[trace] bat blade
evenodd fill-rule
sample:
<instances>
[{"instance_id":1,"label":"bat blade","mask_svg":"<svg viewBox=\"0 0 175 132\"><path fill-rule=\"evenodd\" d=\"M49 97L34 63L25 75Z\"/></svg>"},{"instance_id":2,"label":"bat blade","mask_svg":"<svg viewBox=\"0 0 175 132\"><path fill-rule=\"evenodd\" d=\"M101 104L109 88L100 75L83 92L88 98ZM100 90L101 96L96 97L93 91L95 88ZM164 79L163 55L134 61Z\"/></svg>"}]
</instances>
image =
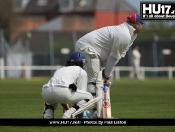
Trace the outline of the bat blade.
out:
<instances>
[{"instance_id":1,"label":"bat blade","mask_svg":"<svg viewBox=\"0 0 175 132\"><path fill-rule=\"evenodd\" d=\"M103 109L102 110L103 118L112 118L111 115L111 107L110 94L110 89L108 86L107 90L103 90L102 94L103 96L102 95L103 99L102 104Z\"/></svg>"}]
</instances>

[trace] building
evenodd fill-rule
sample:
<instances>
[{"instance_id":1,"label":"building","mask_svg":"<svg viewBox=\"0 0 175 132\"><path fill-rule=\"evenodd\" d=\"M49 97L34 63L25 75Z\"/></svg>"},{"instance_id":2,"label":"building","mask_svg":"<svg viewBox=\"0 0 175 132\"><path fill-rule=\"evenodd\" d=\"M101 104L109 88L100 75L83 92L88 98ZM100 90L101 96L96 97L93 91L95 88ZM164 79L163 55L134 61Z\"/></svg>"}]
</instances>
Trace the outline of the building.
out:
<instances>
[{"instance_id":1,"label":"building","mask_svg":"<svg viewBox=\"0 0 175 132\"><path fill-rule=\"evenodd\" d=\"M88 32L95 29L105 26L116 25L126 21L126 18L130 13L137 12L134 8L129 5L126 1L122 0L108 0L110 1L104 0L14 0L15 10L19 17L20 24L18 24L14 23L13 29L14 31L11 36L11 41L15 41L18 36L22 33L27 31L31 31L44 24L56 18L60 19L61 23L61 31L65 31L70 32L74 31L77 32Z\"/></svg>"}]
</instances>

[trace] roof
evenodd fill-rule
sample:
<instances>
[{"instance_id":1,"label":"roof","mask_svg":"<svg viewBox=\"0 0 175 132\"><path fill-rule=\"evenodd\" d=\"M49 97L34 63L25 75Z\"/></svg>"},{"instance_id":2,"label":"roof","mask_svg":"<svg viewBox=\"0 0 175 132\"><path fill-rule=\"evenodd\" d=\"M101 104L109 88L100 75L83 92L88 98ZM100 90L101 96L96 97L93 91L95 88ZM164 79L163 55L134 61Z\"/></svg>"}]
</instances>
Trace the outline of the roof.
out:
<instances>
[{"instance_id":1,"label":"roof","mask_svg":"<svg viewBox=\"0 0 175 132\"><path fill-rule=\"evenodd\" d=\"M44 5L39 5L38 2L40 0L30 0L30 1L26 7L25 10L26 13L43 13L55 11L58 12L86 12L103 11L121 11L132 12L136 12L138 11L127 2L124 0L69 0L70 7L67 7L70 9L64 10L63 11L64 7L64 2L63 4L63 8L60 3L61 0L44 0L48 2ZM61 1L65 2L63 0Z\"/></svg>"},{"instance_id":2,"label":"roof","mask_svg":"<svg viewBox=\"0 0 175 132\"><path fill-rule=\"evenodd\" d=\"M38 0L30 0L30 1L26 7L25 10L26 13L42 13L55 11L58 12L58 11L60 12L64 11L63 12L65 11L63 10L64 6L65 3L68 4L65 2L64 4L63 2L63 9L62 7L60 3L61 3L60 1L62 0L45 0L47 1L46 3L42 5L38 4ZM67 8L70 8L65 12L73 12L71 11L81 12L94 11L95 7L96 0L70 0L70 5L71 6ZM74 4L71 5L71 3L72 3Z\"/></svg>"},{"instance_id":3,"label":"roof","mask_svg":"<svg viewBox=\"0 0 175 132\"><path fill-rule=\"evenodd\" d=\"M45 0L48 1L44 4L43 2L43 6L41 3L40 5L38 0L30 0L28 4L25 9L25 12L30 13L43 13L48 12L54 10L57 6L58 8L58 0Z\"/></svg>"},{"instance_id":4,"label":"roof","mask_svg":"<svg viewBox=\"0 0 175 132\"><path fill-rule=\"evenodd\" d=\"M131 5L124 0L97 0L97 4L96 9L98 11L117 11L132 12L137 12L135 8L131 6Z\"/></svg>"},{"instance_id":5,"label":"roof","mask_svg":"<svg viewBox=\"0 0 175 132\"><path fill-rule=\"evenodd\" d=\"M53 19L45 24L42 25L35 29L37 31L60 31L62 28L62 17L57 17Z\"/></svg>"}]
</instances>

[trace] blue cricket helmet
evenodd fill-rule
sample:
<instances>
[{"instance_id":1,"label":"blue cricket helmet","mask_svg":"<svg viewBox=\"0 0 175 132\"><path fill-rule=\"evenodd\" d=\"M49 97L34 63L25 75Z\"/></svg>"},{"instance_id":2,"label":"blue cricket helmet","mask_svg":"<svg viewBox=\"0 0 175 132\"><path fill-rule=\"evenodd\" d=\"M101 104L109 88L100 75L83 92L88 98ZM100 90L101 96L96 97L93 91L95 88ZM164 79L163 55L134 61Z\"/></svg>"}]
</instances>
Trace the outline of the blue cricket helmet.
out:
<instances>
[{"instance_id":1,"label":"blue cricket helmet","mask_svg":"<svg viewBox=\"0 0 175 132\"><path fill-rule=\"evenodd\" d=\"M86 59L85 55L83 53L79 52L75 51L77 52L72 52L70 56L69 57L68 61L67 62L69 66L71 66L76 65L82 67L80 68L84 68L84 64L87 62Z\"/></svg>"},{"instance_id":2,"label":"blue cricket helmet","mask_svg":"<svg viewBox=\"0 0 175 132\"><path fill-rule=\"evenodd\" d=\"M69 57L68 62L86 62L86 58L84 54L80 52L75 52L71 53L71 55Z\"/></svg>"}]
</instances>

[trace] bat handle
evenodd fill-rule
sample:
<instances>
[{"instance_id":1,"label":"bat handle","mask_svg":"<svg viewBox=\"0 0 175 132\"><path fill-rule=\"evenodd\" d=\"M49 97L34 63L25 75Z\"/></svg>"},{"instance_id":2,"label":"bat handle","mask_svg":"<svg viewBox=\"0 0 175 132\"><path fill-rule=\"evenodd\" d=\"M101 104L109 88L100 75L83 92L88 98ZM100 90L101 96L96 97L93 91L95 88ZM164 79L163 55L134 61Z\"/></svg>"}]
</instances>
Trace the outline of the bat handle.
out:
<instances>
[{"instance_id":1,"label":"bat handle","mask_svg":"<svg viewBox=\"0 0 175 132\"><path fill-rule=\"evenodd\" d=\"M107 93L108 89L108 86L106 85L105 84L103 89L104 93Z\"/></svg>"}]
</instances>

